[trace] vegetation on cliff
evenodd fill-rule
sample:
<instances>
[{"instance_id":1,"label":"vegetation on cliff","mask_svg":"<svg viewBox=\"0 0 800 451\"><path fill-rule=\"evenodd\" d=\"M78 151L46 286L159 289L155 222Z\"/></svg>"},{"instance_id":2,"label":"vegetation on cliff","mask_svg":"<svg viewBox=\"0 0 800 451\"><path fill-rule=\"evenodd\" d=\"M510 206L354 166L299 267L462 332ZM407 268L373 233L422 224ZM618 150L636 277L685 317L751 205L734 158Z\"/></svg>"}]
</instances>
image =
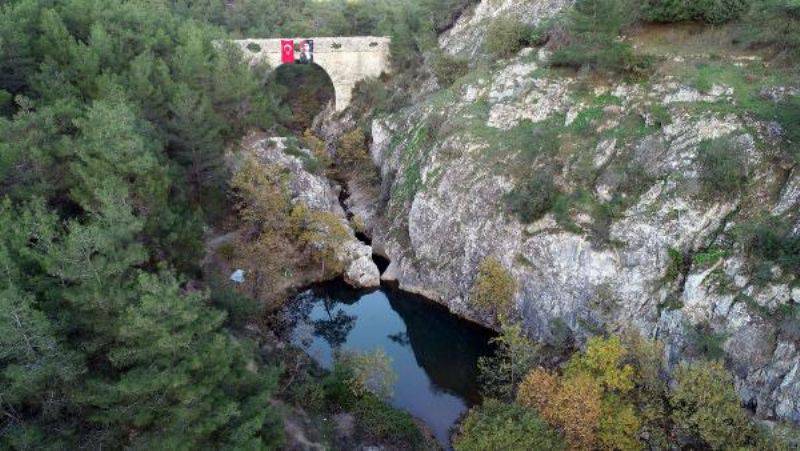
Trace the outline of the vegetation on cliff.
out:
<instances>
[{"instance_id":1,"label":"vegetation on cliff","mask_svg":"<svg viewBox=\"0 0 800 451\"><path fill-rule=\"evenodd\" d=\"M501 342L514 344L501 347L494 362L484 362L481 370L486 374L503 374L505 362L517 363L516 369L526 371L516 378L489 379L487 398L480 407L474 408L460 427L455 443L455 449L486 449L499 446L522 433L533 443L548 443L557 448L565 446L571 449L665 449L675 443L720 449L782 449L790 443L756 426L740 405L731 376L719 361L700 360L682 365L676 370L674 387L670 388L668 375L662 361L663 345L630 332L620 336L596 337L589 339L585 349L571 355L562 370L554 371L538 366L549 359L547 355L553 349L530 343L525 346L516 326L505 326ZM508 445L512 449L527 449Z\"/></svg>"}]
</instances>

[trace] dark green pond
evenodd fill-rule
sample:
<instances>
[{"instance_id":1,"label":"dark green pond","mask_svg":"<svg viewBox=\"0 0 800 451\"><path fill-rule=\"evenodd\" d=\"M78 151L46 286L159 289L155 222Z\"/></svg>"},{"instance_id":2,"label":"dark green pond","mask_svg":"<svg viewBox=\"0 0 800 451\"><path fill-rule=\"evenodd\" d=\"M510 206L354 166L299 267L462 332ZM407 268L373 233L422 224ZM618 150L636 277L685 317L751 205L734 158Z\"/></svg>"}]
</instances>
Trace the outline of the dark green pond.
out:
<instances>
[{"instance_id":1,"label":"dark green pond","mask_svg":"<svg viewBox=\"0 0 800 451\"><path fill-rule=\"evenodd\" d=\"M407 411L427 424L442 444L448 447L450 429L463 412L480 400L477 379L477 359L492 352L489 343L491 332L450 314L444 307L414 295L384 287L374 291L356 291L341 283L332 283L316 287L300 295L298 301L301 317L293 332L293 340L323 366L330 369L334 348L363 351L382 349L391 359L397 378L390 403L394 406Z\"/></svg>"}]
</instances>

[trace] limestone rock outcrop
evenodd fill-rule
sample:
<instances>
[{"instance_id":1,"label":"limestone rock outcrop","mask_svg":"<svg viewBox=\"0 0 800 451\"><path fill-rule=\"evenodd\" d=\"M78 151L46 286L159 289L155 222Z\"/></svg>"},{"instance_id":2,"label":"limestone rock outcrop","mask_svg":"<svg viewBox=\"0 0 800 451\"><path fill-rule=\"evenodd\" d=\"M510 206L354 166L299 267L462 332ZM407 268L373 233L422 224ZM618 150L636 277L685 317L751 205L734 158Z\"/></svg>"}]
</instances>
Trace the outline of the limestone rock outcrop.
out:
<instances>
[{"instance_id":1,"label":"limestone rock outcrop","mask_svg":"<svg viewBox=\"0 0 800 451\"><path fill-rule=\"evenodd\" d=\"M741 248L732 239L733 231L756 205L766 205L800 232L800 202L797 167L787 172L768 157L769 125L757 122L749 115L712 107L732 102L734 87L719 85L701 93L671 76L655 77L645 86L620 82L585 92L576 77L543 72L545 53L529 49L497 68L450 88L450 92L371 122L371 157L383 176L380 197L351 197L351 210L359 213L376 247L392 261L382 278L447 305L455 313L493 327L495 318L470 303L470 293L480 262L490 255L500 260L518 282L514 309L529 335L551 341L565 326L579 343L601 330L617 331L631 327L666 344L665 359L670 366L693 357L697 329L720 338L721 347L742 399L755 408L759 418L800 422L800 355L797 338L776 325L775 313L798 302L798 276L774 269L775 277L766 283L751 279ZM586 170L597 171L586 194L599 202L619 201L625 207L607 218L580 206L550 213L528 225L507 210L506 198L519 181L513 178L515 152L496 150L516 134L535 129L538 123L559 130L582 128L597 144L557 154L558 169L552 179L561 193L574 192ZM697 161L703 144L721 138L744 153L748 184L745 193L716 197L703 196ZM637 176L642 189L634 194L625 191L626 177ZM457 24L442 43L462 32ZM476 14L491 7L485 1L476 8ZM728 250L715 256L712 251L719 246ZM542 164L534 155L527 165ZM619 172L622 167L631 168L627 176Z\"/></svg>"},{"instance_id":2,"label":"limestone rock outcrop","mask_svg":"<svg viewBox=\"0 0 800 451\"><path fill-rule=\"evenodd\" d=\"M292 203L302 202L310 209L333 213L347 230L348 238L335 249L335 257L344 267L343 275L346 282L356 288L368 288L377 287L380 283L380 273L372 258L372 247L358 240L339 201L340 188L324 176L310 172L304 165L303 158L313 158L311 151L301 147L294 147L292 153L288 153L289 143L286 138L277 138L253 134L244 139L240 155L253 155L263 164L276 166L284 169L287 176L287 186Z\"/></svg>"}]
</instances>

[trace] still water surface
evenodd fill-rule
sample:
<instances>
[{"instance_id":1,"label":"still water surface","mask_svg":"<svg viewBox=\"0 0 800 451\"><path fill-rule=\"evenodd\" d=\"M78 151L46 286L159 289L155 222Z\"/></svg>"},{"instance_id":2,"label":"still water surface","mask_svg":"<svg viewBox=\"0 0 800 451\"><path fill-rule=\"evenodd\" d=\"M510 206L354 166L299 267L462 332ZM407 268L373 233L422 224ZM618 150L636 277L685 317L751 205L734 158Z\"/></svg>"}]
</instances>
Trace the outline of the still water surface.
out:
<instances>
[{"instance_id":1,"label":"still water surface","mask_svg":"<svg viewBox=\"0 0 800 451\"><path fill-rule=\"evenodd\" d=\"M381 349L390 357L397 377L390 402L393 406L407 411L427 424L441 443L449 447L449 431L461 414L480 400L477 379L477 359L491 353L491 332L450 314L444 307L414 295L385 287L372 291L356 291L341 283L331 283L316 287L300 295L298 301L301 317L293 332L293 341L302 347L325 368L331 368L334 348L362 351Z\"/></svg>"}]
</instances>

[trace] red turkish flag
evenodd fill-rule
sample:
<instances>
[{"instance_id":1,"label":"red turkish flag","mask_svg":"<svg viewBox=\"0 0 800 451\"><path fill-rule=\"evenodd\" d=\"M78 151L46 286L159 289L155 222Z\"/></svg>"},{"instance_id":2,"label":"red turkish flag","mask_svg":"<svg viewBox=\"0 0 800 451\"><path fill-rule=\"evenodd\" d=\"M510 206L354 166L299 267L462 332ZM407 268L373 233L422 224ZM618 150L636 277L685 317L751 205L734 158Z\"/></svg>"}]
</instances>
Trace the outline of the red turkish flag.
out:
<instances>
[{"instance_id":1,"label":"red turkish flag","mask_svg":"<svg viewBox=\"0 0 800 451\"><path fill-rule=\"evenodd\" d=\"M282 63L287 64L293 64L295 59L294 52L294 45L293 40L281 40L281 45Z\"/></svg>"}]
</instances>

